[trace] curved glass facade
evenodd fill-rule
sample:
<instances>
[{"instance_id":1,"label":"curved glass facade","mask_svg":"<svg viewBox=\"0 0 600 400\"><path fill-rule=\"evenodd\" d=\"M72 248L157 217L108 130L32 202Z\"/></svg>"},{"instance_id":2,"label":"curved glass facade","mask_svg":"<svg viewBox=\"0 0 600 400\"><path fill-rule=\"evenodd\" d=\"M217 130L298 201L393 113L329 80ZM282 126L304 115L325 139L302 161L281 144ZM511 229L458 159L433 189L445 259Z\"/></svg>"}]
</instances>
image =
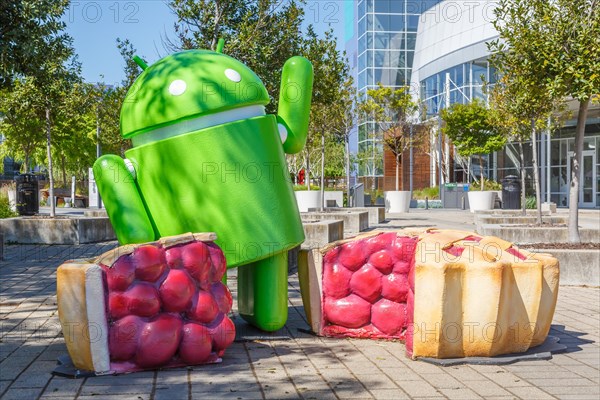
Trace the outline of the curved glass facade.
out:
<instances>
[{"instance_id":1,"label":"curved glass facade","mask_svg":"<svg viewBox=\"0 0 600 400\"><path fill-rule=\"evenodd\" d=\"M460 103L464 104L474 99L480 99L486 102L486 97L483 89L485 81L493 85L496 81L496 71L489 63L487 59L483 58L465 63L452 67L421 80L420 87L420 98L425 101L428 115L437 115L445 105L446 99L445 95L446 77L449 73L450 104L456 103Z\"/></svg>"}]
</instances>

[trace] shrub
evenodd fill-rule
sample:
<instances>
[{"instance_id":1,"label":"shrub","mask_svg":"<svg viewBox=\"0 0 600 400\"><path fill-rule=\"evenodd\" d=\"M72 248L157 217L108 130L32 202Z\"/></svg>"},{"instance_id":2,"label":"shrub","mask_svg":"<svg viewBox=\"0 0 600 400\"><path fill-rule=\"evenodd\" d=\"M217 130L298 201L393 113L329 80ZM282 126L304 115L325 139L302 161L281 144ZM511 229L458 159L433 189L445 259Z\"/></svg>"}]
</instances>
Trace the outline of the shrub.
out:
<instances>
[{"instance_id":1,"label":"shrub","mask_svg":"<svg viewBox=\"0 0 600 400\"><path fill-rule=\"evenodd\" d=\"M437 186L433 187L429 187L421 189L415 190L413 192L412 198L418 200L423 200L426 198L430 199L428 200L439 199L439 188L440 187Z\"/></svg>"},{"instance_id":2,"label":"shrub","mask_svg":"<svg viewBox=\"0 0 600 400\"><path fill-rule=\"evenodd\" d=\"M307 190L307 186L305 185L294 185L293 188L294 191L305 191ZM320 190L320 187L315 185L311 185L311 190L317 191Z\"/></svg>"},{"instance_id":3,"label":"shrub","mask_svg":"<svg viewBox=\"0 0 600 400\"><path fill-rule=\"evenodd\" d=\"M525 205L526 209L536 209L537 207L536 197L534 196L530 196L526 197Z\"/></svg>"},{"instance_id":4,"label":"shrub","mask_svg":"<svg viewBox=\"0 0 600 400\"><path fill-rule=\"evenodd\" d=\"M484 191L497 191L502 189L502 184L493 180L485 179L484 182ZM469 188L470 191L480 191L480 183L478 182L476 183L471 183L470 187Z\"/></svg>"},{"instance_id":5,"label":"shrub","mask_svg":"<svg viewBox=\"0 0 600 400\"><path fill-rule=\"evenodd\" d=\"M17 215L10 207L8 196L0 192L0 219L7 218L16 217Z\"/></svg>"}]
</instances>

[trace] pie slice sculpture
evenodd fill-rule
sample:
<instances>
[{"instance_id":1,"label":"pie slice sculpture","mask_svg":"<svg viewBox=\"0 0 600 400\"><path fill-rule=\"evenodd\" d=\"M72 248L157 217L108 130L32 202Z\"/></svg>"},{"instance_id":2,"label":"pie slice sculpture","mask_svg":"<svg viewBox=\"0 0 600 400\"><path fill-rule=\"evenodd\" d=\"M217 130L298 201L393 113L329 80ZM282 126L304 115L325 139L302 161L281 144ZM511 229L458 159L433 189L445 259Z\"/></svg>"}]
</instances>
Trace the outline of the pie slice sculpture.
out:
<instances>
[{"instance_id":1,"label":"pie slice sculpture","mask_svg":"<svg viewBox=\"0 0 600 400\"><path fill-rule=\"evenodd\" d=\"M405 340L408 357L415 357L443 358L483 357L522 352L543 343L549 332L558 294L559 266L557 259L549 255L529 252L496 237L487 237L464 231L429 229L421 231L409 230L375 232L331 244L323 248L302 253L299 262L300 283L304 306L313 331L322 336Z\"/></svg>"},{"instance_id":2,"label":"pie slice sculpture","mask_svg":"<svg viewBox=\"0 0 600 400\"><path fill-rule=\"evenodd\" d=\"M57 269L57 300L59 317L70 357L76 368L97 373L120 373L150 369L220 362L225 350L235 339L235 326L228 316L232 306L232 297L228 289L221 281L226 271L226 262L222 250L212 242L217 238L214 233L188 234L164 238L152 243L121 246L92 260L67 261Z\"/></svg>"}]
</instances>

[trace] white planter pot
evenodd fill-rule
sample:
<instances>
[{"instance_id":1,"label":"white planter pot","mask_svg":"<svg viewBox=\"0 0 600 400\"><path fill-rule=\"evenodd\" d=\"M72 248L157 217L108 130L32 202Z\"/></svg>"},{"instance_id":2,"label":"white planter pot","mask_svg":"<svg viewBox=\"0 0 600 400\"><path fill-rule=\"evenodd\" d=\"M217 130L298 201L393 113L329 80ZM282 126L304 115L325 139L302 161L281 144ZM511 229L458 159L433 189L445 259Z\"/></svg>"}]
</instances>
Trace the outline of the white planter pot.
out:
<instances>
[{"instance_id":1,"label":"white planter pot","mask_svg":"<svg viewBox=\"0 0 600 400\"><path fill-rule=\"evenodd\" d=\"M316 190L311 191L295 191L295 194L298 206L300 212L308 212L309 208L320 208L320 191Z\"/></svg>"},{"instance_id":2,"label":"white planter pot","mask_svg":"<svg viewBox=\"0 0 600 400\"><path fill-rule=\"evenodd\" d=\"M481 210L492 210L494 207L495 193L492 191L476 191L474 192L468 192L468 197L469 201L470 211L473 212Z\"/></svg>"},{"instance_id":3,"label":"white planter pot","mask_svg":"<svg viewBox=\"0 0 600 400\"><path fill-rule=\"evenodd\" d=\"M384 193L385 199L385 211L389 213L408 213L410 208L411 195L411 191L389 191Z\"/></svg>"},{"instance_id":4,"label":"white planter pot","mask_svg":"<svg viewBox=\"0 0 600 400\"><path fill-rule=\"evenodd\" d=\"M12 211L15 212L17 211L16 204L16 191L12 190L8 190L8 194L9 206Z\"/></svg>"}]
</instances>

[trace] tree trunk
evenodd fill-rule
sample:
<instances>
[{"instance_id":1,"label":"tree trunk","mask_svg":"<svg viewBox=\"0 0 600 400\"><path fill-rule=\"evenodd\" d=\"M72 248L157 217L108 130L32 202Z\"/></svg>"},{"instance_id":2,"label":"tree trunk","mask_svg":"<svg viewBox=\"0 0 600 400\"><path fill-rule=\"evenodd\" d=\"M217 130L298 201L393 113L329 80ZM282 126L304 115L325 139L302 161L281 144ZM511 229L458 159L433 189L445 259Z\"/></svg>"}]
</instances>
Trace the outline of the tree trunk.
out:
<instances>
[{"instance_id":1,"label":"tree trunk","mask_svg":"<svg viewBox=\"0 0 600 400\"><path fill-rule=\"evenodd\" d=\"M47 150L48 164L49 184L49 188L50 212L50 216L55 217L56 210L55 210L54 185L53 171L51 149L51 131L50 108L47 106L45 111L46 117L46 128Z\"/></svg>"},{"instance_id":2,"label":"tree trunk","mask_svg":"<svg viewBox=\"0 0 600 400\"><path fill-rule=\"evenodd\" d=\"M471 157L467 157L467 182L470 186L471 182Z\"/></svg>"},{"instance_id":3,"label":"tree trunk","mask_svg":"<svg viewBox=\"0 0 600 400\"><path fill-rule=\"evenodd\" d=\"M480 173L480 190L483 191L484 191L484 183L483 164L483 155L479 155Z\"/></svg>"},{"instance_id":4,"label":"tree trunk","mask_svg":"<svg viewBox=\"0 0 600 400\"><path fill-rule=\"evenodd\" d=\"M535 120L532 119L531 124L532 154L533 152L533 169L534 185L536 200L536 225L542 225L541 202L541 191L539 175L539 170L537 148L537 137L535 125Z\"/></svg>"},{"instance_id":5,"label":"tree trunk","mask_svg":"<svg viewBox=\"0 0 600 400\"><path fill-rule=\"evenodd\" d=\"M399 188L399 180L400 160L400 154L397 153L395 156L395 190L397 191L401 190Z\"/></svg>"},{"instance_id":6,"label":"tree trunk","mask_svg":"<svg viewBox=\"0 0 600 400\"><path fill-rule=\"evenodd\" d=\"M371 171L372 183L371 181L372 191L372 195L376 200L375 194L376 186L375 175L376 171L376 167L374 158L372 158L371 161L370 167Z\"/></svg>"},{"instance_id":7,"label":"tree trunk","mask_svg":"<svg viewBox=\"0 0 600 400\"><path fill-rule=\"evenodd\" d=\"M66 165L64 153L63 155L62 153L60 158L61 160L61 168L63 185L66 189L67 185L68 187L67 182Z\"/></svg>"},{"instance_id":8,"label":"tree trunk","mask_svg":"<svg viewBox=\"0 0 600 400\"><path fill-rule=\"evenodd\" d=\"M581 243L578 224L578 212L579 186L580 170L583 159L583 148L584 142L585 126L590 100L588 99L584 101L580 101L579 107L579 111L576 130L574 152L572 159L571 170L571 181L569 195L569 221L568 230L569 242L574 243Z\"/></svg>"},{"instance_id":9,"label":"tree trunk","mask_svg":"<svg viewBox=\"0 0 600 400\"><path fill-rule=\"evenodd\" d=\"M215 12L213 20L214 26L213 35L211 41L211 50L215 51L216 49L219 37L220 21L221 16L220 3L219 1L215 1L214 4L214 12Z\"/></svg>"},{"instance_id":10,"label":"tree trunk","mask_svg":"<svg viewBox=\"0 0 600 400\"><path fill-rule=\"evenodd\" d=\"M449 140L446 136L444 139L444 182L447 183L451 182L450 175L450 147Z\"/></svg>"},{"instance_id":11,"label":"tree trunk","mask_svg":"<svg viewBox=\"0 0 600 400\"><path fill-rule=\"evenodd\" d=\"M294 155L293 158L294 177L294 185L298 185L298 171L296 170L297 166L297 155Z\"/></svg>"},{"instance_id":12,"label":"tree trunk","mask_svg":"<svg viewBox=\"0 0 600 400\"><path fill-rule=\"evenodd\" d=\"M24 163L25 161L25 171L23 172L28 173L29 171L29 152L25 152Z\"/></svg>"},{"instance_id":13,"label":"tree trunk","mask_svg":"<svg viewBox=\"0 0 600 400\"><path fill-rule=\"evenodd\" d=\"M310 183L310 156L308 148L306 148L306 162L305 179L307 187L307 190L309 191L311 190Z\"/></svg>"},{"instance_id":14,"label":"tree trunk","mask_svg":"<svg viewBox=\"0 0 600 400\"><path fill-rule=\"evenodd\" d=\"M521 189L521 209L524 216L526 215L526 169L524 153L523 144L522 140L518 140L519 148L520 167Z\"/></svg>"},{"instance_id":15,"label":"tree trunk","mask_svg":"<svg viewBox=\"0 0 600 400\"><path fill-rule=\"evenodd\" d=\"M348 207L350 207L351 206L350 201L350 157L349 142L349 138L347 134L345 137L345 142L346 174L346 184Z\"/></svg>"},{"instance_id":16,"label":"tree trunk","mask_svg":"<svg viewBox=\"0 0 600 400\"><path fill-rule=\"evenodd\" d=\"M320 192L320 207L322 212L324 208L325 207L324 192L325 183L324 179L325 171L324 173L325 163L325 136L323 133L321 136L321 172L320 187L321 185Z\"/></svg>"},{"instance_id":17,"label":"tree trunk","mask_svg":"<svg viewBox=\"0 0 600 400\"><path fill-rule=\"evenodd\" d=\"M411 193L411 197L412 199L412 195L414 183L413 181L414 177L413 178L414 172L414 151L412 137L412 126L411 128L411 138L409 152L409 189Z\"/></svg>"}]
</instances>

